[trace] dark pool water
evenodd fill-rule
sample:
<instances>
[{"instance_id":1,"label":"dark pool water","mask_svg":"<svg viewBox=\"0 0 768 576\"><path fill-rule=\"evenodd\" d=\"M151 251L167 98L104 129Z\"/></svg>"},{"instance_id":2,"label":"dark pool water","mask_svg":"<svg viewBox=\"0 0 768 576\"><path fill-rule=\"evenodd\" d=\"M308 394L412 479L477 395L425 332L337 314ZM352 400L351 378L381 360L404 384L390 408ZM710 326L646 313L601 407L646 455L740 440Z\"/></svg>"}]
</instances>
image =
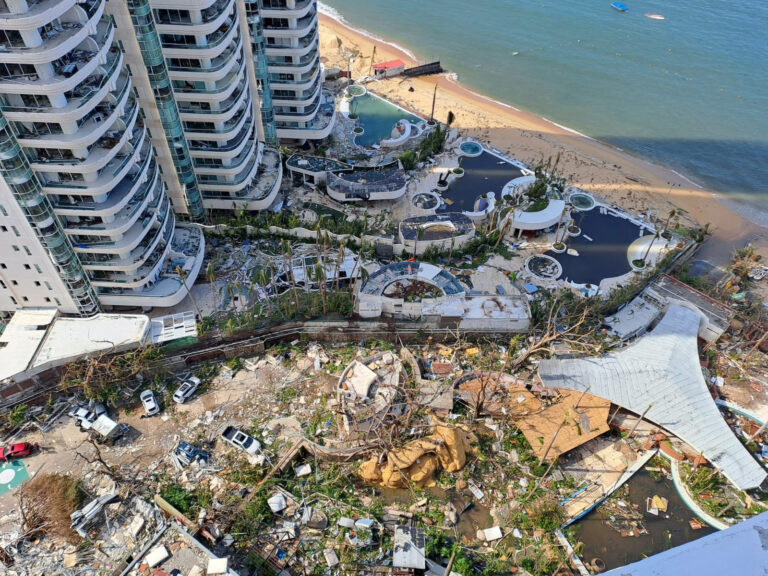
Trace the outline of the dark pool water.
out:
<instances>
[{"instance_id":1,"label":"dark pool water","mask_svg":"<svg viewBox=\"0 0 768 576\"><path fill-rule=\"evenodd\" d=\"M494 192L498 202L504 186L510 181L523 175L522 171L517 167L488 152L484 152L476 157L461 156L458 162L465 172L463 177L451 180L451 183L447 191L442 192L443 198L453 203L447 202L439 211L452 212L473 211L476 199L483 194L489 192ZM442 170L443 174L447 169Z\"/></svg>"},{"instance_id":2,"label":"dark pool water","mask_svg":"<svg viewBox=\"0 0 768 576\"><path fill-rule=\"evenodd\" d=\"M642 522L649 533L637 537L631 536L623 537L613 528L607 525L604 520L608 513L601 506L575 524L577 540L583 543L581 556L584 561L590 563L595 558L602 559L608 570L622 566L712 533L715 530L706 525L697 531L690 528L689 520L696 517L680 498L671 480L656 480L644 469L634 475L628 483L630 495L621 497L624 501L639 505L643 515ZM657 494L670 500L666 515L662 513L657 517L646 512L646 498Z\"/></svg>"},{"instance_id":3,"label":"dark pool water","mask_svg":"<svg viewBox=\"0 0 768 576\"><path fill-rule=\"evenodd\" d=\"M577 251L580 256L572 256L565 253L559 254L550 251L546 253L559 261L564 269L561 278L580 284L588 283L598 285L602 279L620 276L631 270L627 257L627 247L639 237L639 228L630 221L606 214L602 214L596 209L588 212L574 212L573 218L582 231L580 236L568 238L566 242L567 246ZM585 236L593 240L588 240Z\"/></svg>"}]
</instances>

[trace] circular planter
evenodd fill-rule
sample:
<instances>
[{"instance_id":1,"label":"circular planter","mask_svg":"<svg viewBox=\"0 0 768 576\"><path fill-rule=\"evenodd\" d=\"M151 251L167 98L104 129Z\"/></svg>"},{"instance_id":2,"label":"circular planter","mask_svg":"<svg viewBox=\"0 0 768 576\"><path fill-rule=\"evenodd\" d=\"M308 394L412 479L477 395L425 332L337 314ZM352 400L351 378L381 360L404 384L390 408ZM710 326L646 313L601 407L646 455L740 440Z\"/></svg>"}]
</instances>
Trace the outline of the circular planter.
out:
<instances>
[{"instance_id":1,"label":"circular planter","mask_svg":"<svg viewBox=\"0 0 768 576\"><path fill-rule=\"evenodd\" d=\"M436 126L437 124L437 122L433 120L431 120L426 122L427 126L432 127Z\"/></svg>"},{"instance_id":2,"label":"circular planter","mask_svg":"<svg viewBox=\"0 0 768 576\"><path fill-rule=\"evenodd\" d=\"M355 127L353 131L355 133L353 134L359 135L364 133L364 129L363 128L358 126L359 127Z\"/></svg>"},{"instance_id":3,"label":"circular planter","mask_svg":"<svg viewBox=\"0 0 768 576\"><path fill-rule=\"evenodd\" d=\"M345 90L345 97L351 99L365 95L367 91L365 87L357 85L349 85Z\"/></svg>"},{"instance_id":4,"label":"circular planter","mask_svg":"<svg viewBox=\"0 0 768 576\"><path fill-rule=\"evenodd\" d=\"M567 229L567 232L570 237L576 237L580 235L581 233L581 229L577 226L572 226Z\"/></svg>"},{"instance_id":5,"label":"circular planter","mask_svg":"<svg viewBox=\"0 0 768 576\"><path fill-rule=\"evenodd\" d=\"M561 242L557 242L559 243L553 243L552 248L551 246L551 251L558 254L565 253L567 249L567 245Z\"/></svg>"},{"instance_id":6,"label":"circular planter","mask_svg":"<svg viewBox=\"0 0 768 576\"><path fill-rule=\"evenodd\" d=\"M633 271L639 272L645 270L647 266L646 262L644 260L640 259L635 259L630 262L630 265Z\"/></svg>"},{"instance_id":7,"label":"circular planter","mask_svg":"<svg viewBox=\"0 0 768 576\"><path fill-rule=\"evenodd\" d=\"M545 254L537 254L528 257L524 263L524 269L533 276L544 281L553 281L558 279L562 274L562 265L552 256Z\"/></svg>"},{"instance_id":8,"label":"circular planter","mask_svg":"<svg viewBox=\"0 0 768 576\"><path fill-rule=\"evenodd\" d=\"M447 190L448 188L448 183L446 182L441 182L439 181L436 186L437 189L443 191Z\"/></svg>"},{"instance_id":9,"label":"circular planter","mask_svg":"<svg viewBox=\"0 0 768 576\"><path fill-rule=\"evenodd\" d=\"M465 171L461 168L456 167L452 171L453 175L459 178L463 177L465 175Z\"/></svg>"},{"instance_id":10,"label":"circular planter","mask_svg":"<svg viewBox=\"0 0 768 576\"><path fill-rule=\"evenodd\" d=\"M348 114L347 118L351 120L356 120L359 118L358 114L352 113L350 114Z\"/></svg>"}]
</instances>

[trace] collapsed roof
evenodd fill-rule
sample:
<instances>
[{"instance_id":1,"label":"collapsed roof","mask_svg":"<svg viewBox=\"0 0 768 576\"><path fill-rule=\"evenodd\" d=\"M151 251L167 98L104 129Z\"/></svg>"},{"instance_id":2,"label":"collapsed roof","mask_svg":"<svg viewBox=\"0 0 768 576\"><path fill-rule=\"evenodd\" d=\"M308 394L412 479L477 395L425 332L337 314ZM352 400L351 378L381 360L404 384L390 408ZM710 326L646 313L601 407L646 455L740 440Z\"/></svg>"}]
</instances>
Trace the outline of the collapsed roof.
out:
<instances>
[{"instance_id":1,"label":"collapsed roof","mask_svg":"<svg viewBox=\"0 0 768 576\"><path fill-rule=\"evenodd\" d=\"M685 307L673 304L656 327L634 344L599 358L541 360L538 373L545 386L581 391L588 388L590 393L604 398L637 414L646 412L645 417L681 439L700 452L736 486L743 490L757 487L766 479L766 472L733 434L717 408L710 395L701 370L697 345L700 315Z\"/></svg>"}]
</instances>

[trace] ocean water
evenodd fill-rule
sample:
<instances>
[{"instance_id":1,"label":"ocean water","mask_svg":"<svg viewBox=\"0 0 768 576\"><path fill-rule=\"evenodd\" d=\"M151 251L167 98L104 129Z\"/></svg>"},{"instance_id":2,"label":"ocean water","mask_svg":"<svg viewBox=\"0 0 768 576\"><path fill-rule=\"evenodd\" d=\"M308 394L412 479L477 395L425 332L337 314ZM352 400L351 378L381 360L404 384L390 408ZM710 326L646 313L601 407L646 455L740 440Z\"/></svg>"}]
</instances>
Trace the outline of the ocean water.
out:
<instances>
[{"instance_id":1,"label":"ocean water","mask_svg":"<svg viewBox=\"0 0 768 576\"><path fill-rule=\"evenodd\" d=\"M728 0L698 0L694 2L668 2L660 0L623 0L630 10L625 14L613 10L608 0L323 0L321 9L340 15L345 22L402 46L424 61L438 60L466 86L492 98L523 109L666 166L736 202L744 213L759 224L768 225L768 2L740 2ZM665 20L648 19L646 13L663 13Z\"/></svg>"}]
</instances>

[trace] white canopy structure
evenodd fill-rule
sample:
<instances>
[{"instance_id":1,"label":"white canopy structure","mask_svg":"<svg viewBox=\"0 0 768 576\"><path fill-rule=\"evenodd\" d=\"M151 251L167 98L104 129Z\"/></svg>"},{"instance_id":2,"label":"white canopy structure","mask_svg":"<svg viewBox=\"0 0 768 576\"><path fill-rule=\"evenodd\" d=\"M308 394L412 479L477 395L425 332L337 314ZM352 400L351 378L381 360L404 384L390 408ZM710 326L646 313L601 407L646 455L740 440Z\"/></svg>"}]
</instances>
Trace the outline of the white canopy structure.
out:
<instances>
[{"instance_id":1,"label":"white canopy structure","mask_svg":"<svg viewBox=\"0 0 768 576\"><path fill-rule=\"evenodd\" d=\"M645 417L684 441L700 452L736 486L741 489L755 488L763 482L767 473L734 435L719 412L706 386L699 362L697 339L701 315L680 305L672 305L656 327L634 344L599 358L541 360L538 374L546 387L580 390L589 389L589 393L609 400L613 403L637 414L646 412Z\"/></svg>"}]
</instances>

